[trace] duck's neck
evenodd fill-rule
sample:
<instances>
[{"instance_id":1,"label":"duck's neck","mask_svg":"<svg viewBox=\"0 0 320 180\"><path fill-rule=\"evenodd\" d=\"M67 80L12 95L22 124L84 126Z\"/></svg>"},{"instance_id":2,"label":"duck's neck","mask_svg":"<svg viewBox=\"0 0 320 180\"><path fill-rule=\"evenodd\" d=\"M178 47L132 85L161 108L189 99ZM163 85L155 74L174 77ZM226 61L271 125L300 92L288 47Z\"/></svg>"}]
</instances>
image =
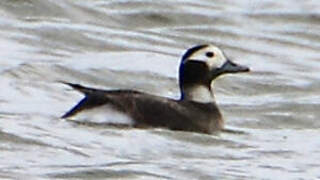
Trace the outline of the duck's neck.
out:
<instances>
[{"instance_id":1,"label":"duck's neck","mask_svg":"<svg viewBox=\"0 0 320 180\"><path fill-rule=\"evenodd\" d=\"M211 88L207 86L203 85L191 85L187 86L182 86L181 89L181 100L187 100L202 103L213 103L215 102L215 98Z\"/></svg>"}]
</instances>

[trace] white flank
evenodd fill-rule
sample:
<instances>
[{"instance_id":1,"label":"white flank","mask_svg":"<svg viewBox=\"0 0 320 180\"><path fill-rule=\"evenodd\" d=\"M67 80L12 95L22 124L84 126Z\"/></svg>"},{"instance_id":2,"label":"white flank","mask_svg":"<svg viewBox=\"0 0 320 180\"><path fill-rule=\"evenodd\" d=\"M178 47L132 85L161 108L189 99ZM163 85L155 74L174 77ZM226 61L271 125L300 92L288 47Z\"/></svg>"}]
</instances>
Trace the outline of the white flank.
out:
<instances>
[{"instance_id":1,"label":"white flank","mask_svg":"<svg viewBox=\"0 0 320 180\"><path fill-rule=\"evenodd\" d=\"M114 124L127 125L131 126L135 123L134 122L131 117L124 113L116 110L111 106L113 105L104 105L92 109L84 110L80 112L70 119L79 121L83 121L99 123L107 123Z\"/></svg>"}]
</instances>

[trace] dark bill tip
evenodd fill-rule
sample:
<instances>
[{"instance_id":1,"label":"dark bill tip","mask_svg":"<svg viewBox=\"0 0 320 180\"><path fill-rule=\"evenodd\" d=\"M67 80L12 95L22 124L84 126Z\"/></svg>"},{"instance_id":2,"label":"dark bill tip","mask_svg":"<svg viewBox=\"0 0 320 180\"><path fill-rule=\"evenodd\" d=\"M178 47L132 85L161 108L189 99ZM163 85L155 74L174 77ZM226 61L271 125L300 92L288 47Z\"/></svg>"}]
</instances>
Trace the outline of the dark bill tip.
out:
<instances>
[{"instance_id":1,"label":"dark bill tip","mask_svg":"<svg viewBox=\"0 0 320 180\"><path fill-rule=\"evenodd\" d=\"M235 63L230 60L227 60L225 64L221 67L221 70L225 73L233 73L244 72L248 72L250 71L249 67L241 65Z\"/></svg>"}]
</instances>

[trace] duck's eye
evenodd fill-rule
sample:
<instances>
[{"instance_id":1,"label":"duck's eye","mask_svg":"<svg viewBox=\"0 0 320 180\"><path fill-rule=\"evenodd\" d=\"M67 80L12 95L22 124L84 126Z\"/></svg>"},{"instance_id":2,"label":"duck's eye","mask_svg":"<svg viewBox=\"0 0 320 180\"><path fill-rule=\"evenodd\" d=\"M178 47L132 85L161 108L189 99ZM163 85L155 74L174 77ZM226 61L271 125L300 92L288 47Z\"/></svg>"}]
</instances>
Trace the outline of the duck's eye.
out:
<instances>
[{"instance_id":1,"label":"duck's eye","mask_svg":"<svg viewBox=\"0 0 320 180\"><path fill-rule=\"evenodd\" d=\"M214 55L214 53L212 52L206 52L206 56L209 58L212 58Z\"/></svg>"}]
</instances>

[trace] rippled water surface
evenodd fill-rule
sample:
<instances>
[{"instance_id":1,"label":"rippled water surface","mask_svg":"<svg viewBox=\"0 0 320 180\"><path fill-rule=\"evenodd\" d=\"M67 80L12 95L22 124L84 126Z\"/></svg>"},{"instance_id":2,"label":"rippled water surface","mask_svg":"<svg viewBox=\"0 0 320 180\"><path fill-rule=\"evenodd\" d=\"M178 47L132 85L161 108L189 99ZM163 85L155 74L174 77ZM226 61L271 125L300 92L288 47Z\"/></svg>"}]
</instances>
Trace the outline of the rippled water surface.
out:
<instances>
[{"instance_id":1,"label":"rippled water surface","mask_svg":"<svg viewBox=\"0 0 320 180\"><path fill-rule=\"evenodd\" d=\"M274 0L196 0L160 1L138 0L91 1L87 0L0 0L0 9L0 179L268 179L320 179L320 123L319 119L320 115L320 1L314 0L299 1L295 0L278 1ZM179 95L176 77L180 57L186 48L202 43L213 43L223 48L228 56L237 62L250 66L252 73L227 76L218 80L214 85L217 101L224 115L227 128L245 132L240 134L224 133L217 135L206 135L195 133L171 131L162 129L127 129L82 125L59 119L61 115L81 98L80 94L57 82L63 80L108 89L130 88L176 99Z\"/></svg>"}]
</instances>

